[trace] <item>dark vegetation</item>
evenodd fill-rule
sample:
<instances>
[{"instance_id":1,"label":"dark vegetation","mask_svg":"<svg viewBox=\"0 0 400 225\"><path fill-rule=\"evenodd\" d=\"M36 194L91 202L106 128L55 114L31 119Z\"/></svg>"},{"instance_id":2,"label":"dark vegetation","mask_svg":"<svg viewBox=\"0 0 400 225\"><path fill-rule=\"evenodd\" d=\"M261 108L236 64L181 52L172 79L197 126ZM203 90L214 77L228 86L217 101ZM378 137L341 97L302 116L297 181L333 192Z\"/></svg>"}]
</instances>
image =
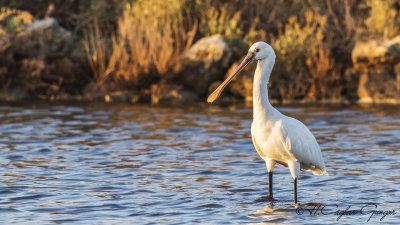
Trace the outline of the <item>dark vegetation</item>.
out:
<instances>
[{"instance_id":1,"label":"dark vegetation","mask_svg":"<svg viewBox=\"0 0 400 225\"><path fill-rule=\"evenodd\" d=\"M24 98L57 99L109 99L109 93L120 93L129 97L130 101L149 101L155 93L162 99L162 89L175 87L170 84L180 78L181 56L195 42L201 38L220 33L232 49L233 55L231 63L240 59L253 42L261 40L270 43L277 53L277 62L271 82L271 97L280 100L357 100L356 88L359 81L353 73L352 51L356 42L373 39L391 39L399 34L399 14L400 2L393 0L386 1L372 0L253 0L249 1L173 0L169 1L157 0L90 0L86 1L78 0L0 0L0 81L1 99L12 100ZM33 29L30 25L39 20L54 19L58 24L42 29Z\"/></svg>"}]
</instances>

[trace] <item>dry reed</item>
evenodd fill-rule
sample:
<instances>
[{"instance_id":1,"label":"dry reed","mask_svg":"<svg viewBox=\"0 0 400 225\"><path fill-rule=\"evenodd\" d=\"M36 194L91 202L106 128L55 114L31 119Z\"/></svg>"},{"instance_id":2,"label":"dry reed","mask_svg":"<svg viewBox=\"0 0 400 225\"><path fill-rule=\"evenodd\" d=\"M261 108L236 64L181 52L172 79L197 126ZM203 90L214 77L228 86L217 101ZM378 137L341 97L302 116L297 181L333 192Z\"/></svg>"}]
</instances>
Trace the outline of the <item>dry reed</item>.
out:
<instances>
[{"instance_id":1,"label":"dry reed","mask_svg":"<svg viewBox=\"0 0 400 225\"><path fill-rule=\"evenodd\" d=\"M112 52L108 53L106 51L104 39L96 22L91 28L89 27L87 37L84 42L85 47L90 63L90 65L95 75L95 80L96 84L102 86L106 80L110 80L116 84L124 86L129 85L135 87L142 86L148 86L168 74L176 73L180 67L180 56L192 44L197 28L197 22L184 23L189 18L185 18L184 9L184 5L178 1L172 2L168 2L156 0L151 1L138 1L132 5L128 4L125 6L124 13L118 21L117 33L111 36L112 48Z\"/></svg>"}]
</instances>

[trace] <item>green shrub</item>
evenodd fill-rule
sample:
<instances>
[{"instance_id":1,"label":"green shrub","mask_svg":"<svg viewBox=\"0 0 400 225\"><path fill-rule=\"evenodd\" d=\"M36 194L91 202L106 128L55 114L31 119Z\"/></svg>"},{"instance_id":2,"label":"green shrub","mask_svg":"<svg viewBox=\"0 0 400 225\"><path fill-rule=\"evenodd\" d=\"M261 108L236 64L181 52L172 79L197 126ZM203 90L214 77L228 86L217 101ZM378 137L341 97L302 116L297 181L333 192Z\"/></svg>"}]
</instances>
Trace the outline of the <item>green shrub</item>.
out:
<instances>
[{"instance_id":1,"label":"green shrub","mask_svg":"<svg viewBox=\"0 0 400 225\"><path fill-rule=\"evenodd\" d=\"M22 32L27 24L29 24L33 22L33 16L28 12L20 10L5 8L1 8L0 11L0 23L3 24L8 32L17 33Z\"/></svg>"},{"instance_id":2,"label":"green shrub","mask_svg":"<svg viewBox=\"0 0 400 225\"><path fill-rule=\"evenodd\" d=\"M394 0L380 1L382 0L367 0L366 4L370 9L370 13L368 18L365 22L366 27L365 30L361 29L361 32L365 32L369 38L391 38L399 34L399 27L400 23L398 16L398 11L393 7L396 1Z\"/></svg>"},{"instance_id":3,"label":"green shrub","mask_svg":"<svg viewBox=\"0 0 400 225\"><path fill-rule=\"evenodd\" d=\"M309 71L306 62L307 59L311 57L314 44L323 40L323 32L322 28L326 22L326 18L318 16L310 11L305 16L305 17L301 23L297 16L292 16L284 26L281 25L282 29L277 37L271 37L271 45L275 50L277 56L275 73L277 74L271 78L274 84L273 88L278 88L281 99L296 99L304 97L307 94L309 81Z\"/></svg>"}]
</instances>

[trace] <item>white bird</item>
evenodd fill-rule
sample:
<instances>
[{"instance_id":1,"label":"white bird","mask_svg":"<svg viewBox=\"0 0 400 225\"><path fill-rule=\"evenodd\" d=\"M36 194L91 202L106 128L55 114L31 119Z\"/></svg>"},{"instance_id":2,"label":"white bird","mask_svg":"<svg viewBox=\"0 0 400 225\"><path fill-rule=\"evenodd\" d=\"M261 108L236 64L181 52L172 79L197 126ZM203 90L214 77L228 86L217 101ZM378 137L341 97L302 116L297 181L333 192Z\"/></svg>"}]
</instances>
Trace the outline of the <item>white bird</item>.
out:
<instances>
[{"instance_id":1,"label":"white bird","mask_svg":"<svg viewBox=\"0 0 400 225\"><path fill-rule=\"evenodd\" d=\"M275 163L288 167L294 180L294 202L297 203L297 180L300 170L306 171L310 170L315 174L327 174L320 148L315 138L307 127L302 123L295 119L282 114L270 104L268 96L268 84L271 72L275 63L276 56L272 47L264 42L257 42L251 46L246 56L239 66L229 76L206 100L211 103L217 99L223 90L234 77L245 67L252 61L257 61L257 66L254 77L253 88L253 121L251 127L252 140L256 150L262 159L265 160L269 176L269 192L267 198L273 201L273 193L272 176Z\"/></svg>"}]
</instances>

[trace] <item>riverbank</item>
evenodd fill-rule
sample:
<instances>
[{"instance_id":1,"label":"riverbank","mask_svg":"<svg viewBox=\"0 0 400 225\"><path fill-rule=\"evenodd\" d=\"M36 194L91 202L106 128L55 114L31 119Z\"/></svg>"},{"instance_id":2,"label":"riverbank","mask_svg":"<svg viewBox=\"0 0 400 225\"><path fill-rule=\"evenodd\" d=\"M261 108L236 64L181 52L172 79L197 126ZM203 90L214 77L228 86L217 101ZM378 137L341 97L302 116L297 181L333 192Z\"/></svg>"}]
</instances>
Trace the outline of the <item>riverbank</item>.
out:
<instances>
[{"instance_id":1,"label":"riverbank","mask_svg":"<svg viewBox=\"0 0 400 225\"><path fill-rule=\"evenodd\" d=\"M14 0L0 10L0 101L42 100L51 101L91 101L149 103L156 104L162 102L201 102L240 61L251 44L260 40L270 43L278 56L270 81L270 98L279 103L307 103L311 102L352 103L400 103L400 26L399 8L394 1L383 1L367 0L333 5L328 1L294 1L290 4L278 3L273 4L260 0L253 3L231 4L208 2L172 1L167 4L157 1L123 1L119 3L99 1L56 3L44 1L35 5L18 0ZM247 67L229 86L221 98L224 102L251 101L252 93L252 80L256 63ZM265 16L264 11L275 12Z\"/></svg>"}]
</instances>

